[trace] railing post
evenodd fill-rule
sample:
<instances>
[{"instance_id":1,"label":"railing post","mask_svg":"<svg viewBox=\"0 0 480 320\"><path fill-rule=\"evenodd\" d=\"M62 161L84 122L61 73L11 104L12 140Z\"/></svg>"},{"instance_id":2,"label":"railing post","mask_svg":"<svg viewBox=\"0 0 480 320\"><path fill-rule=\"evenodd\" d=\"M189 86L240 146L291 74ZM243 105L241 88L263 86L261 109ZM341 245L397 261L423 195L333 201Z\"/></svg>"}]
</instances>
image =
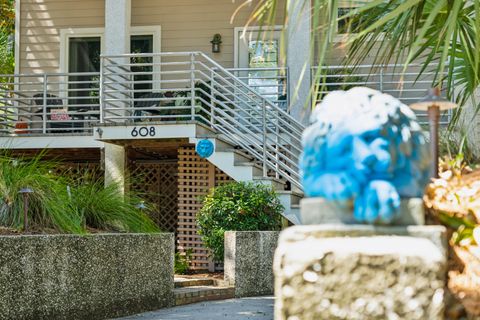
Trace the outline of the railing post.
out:
<instances>
[{"instance_id":1,"label":"railing post","mask_svg":"<svg viewBox=\"0 0 480 320\"><path fill-rule=\"evenodd\" d=\"M190 82L191 88L191 120L194 121L195 119L195 73L195 54L193 53L191 53L191 84Z\"/></svg>"},{"instance_id":2,"label":"railing post","mask_svg":"<svg viewBox=\"0 0 480 320\"><path fill-rule=\"evenodd\" d=\"M99 82L100 80L99 87L99 115L100 123L103 124L104 122L104 102L105 104L104 97L104 69L104 57L100 57L100 77Z\"/></svg>"},{"instance_id":3,"label":"railing post","mask_svg":"<svg viewBox=\"0 0 480 320\"><path fill-rule=\"evenodd\" d=\"M216 69L214 66L211 70L211 78L210 82L211 88L210 93L211 91L211 97L210 116L211 126L213 127L215 123L215 114L216 100L215 93L216 95L215 88L215 75Z\"/></svg>"},{"instance_id":4,"label":"railing post","mask_svg":"<svg viewBox=\"0 0 480 320\"><path fill-rule=\"evenodd\" d=\"M262 99L262 114L263 134L263 147L262 145L263 153L263 162L262 160L263 166L263 176L267 178L268 173L267 164L267 151L266 147L267 139L266 117L266 104L264 99Z\"/></svg>"},{"instance_id":5,"label":"railing post","mask_svg":"<svg viewBox=\"0 0 480 320\"><path fill-rule=\"evenodd\" d=\"M380 85L379 91L382 92L383 92L383 66L381 66L380 73L380 83L379 87Z\"/></svg>"},{"instance_id":6,"label":"railing post","mask_svg":"<svg viewBox=\"0 0 480 320\"><path fill-rule=\"evenodd\" d=\"M47 79L48 75L44 73L43 78L43 98L42 123L42 133L45 134L46 134L47 122Z\"/></svg>"}]
</instances>

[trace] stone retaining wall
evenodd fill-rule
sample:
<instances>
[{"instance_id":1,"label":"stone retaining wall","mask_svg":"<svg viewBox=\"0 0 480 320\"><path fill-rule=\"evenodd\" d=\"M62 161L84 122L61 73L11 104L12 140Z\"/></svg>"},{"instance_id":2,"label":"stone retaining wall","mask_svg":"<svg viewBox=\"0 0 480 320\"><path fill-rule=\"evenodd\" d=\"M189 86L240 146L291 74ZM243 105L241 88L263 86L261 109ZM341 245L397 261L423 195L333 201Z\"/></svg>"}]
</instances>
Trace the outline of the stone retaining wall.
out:
<instances>
[{"instance_id":1,"label":"stone retaining wall","mask_svg":"<svg viewBox=\"0 0 480 320\"><path fill-rule=\"evenodd\" d=\"M0 237L0 319L103 319L121 316L174 305L173 284L173 263L174 241L173 233L162 234L110 234L79 236L69 235L9 236Z\"/></svg>"},{"instance_id":2,"label":"stone retaining wall","mask_svg":"<svg viewBox=\"0 0 480 320\"><path fill-rule=\"evenodd\" d=\"M271 231L258 231L236 232L231 231L225 233L225 248L224 267L225 279L227 283L235 287L235 296L240 297L269 295L273 294L274 281L273 270L273 259L279 236L279 232Z\"/></svg>"}]
</instances>

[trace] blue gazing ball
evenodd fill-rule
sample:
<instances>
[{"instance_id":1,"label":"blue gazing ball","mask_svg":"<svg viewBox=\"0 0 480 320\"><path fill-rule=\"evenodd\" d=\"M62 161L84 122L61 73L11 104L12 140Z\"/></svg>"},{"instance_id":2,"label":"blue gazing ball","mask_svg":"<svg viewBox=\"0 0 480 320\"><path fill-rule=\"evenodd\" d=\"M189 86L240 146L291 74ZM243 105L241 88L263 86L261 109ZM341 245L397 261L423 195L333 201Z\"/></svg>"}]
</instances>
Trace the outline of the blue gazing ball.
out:
<instances>
[{"instance_id":1,"label":"blue gazing ball","mask_svg":"<svg viewBox=\"0 0 480 320\"><path fill-rule=\"evenodd\" d=\"M197 154L202 158L207 158L211 156L214 152L214 145L211 141L207 139L204 139L197 142L196 149Z\"/></svg>"}]
</instances>

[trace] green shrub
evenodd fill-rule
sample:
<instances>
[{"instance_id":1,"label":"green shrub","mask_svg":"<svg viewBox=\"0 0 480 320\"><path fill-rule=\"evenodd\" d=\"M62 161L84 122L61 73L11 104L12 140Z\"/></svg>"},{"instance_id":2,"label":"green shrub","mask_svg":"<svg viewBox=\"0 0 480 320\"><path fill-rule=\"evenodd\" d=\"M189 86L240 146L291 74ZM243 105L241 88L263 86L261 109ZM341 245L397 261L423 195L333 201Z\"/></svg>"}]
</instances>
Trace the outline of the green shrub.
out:
<instances>
[{"instance_id":1,"label":"green shrub","mask_svg":"<svg viewBox=\"0 0 480 320\"><path fill-rule=\"evenodd\" d=\"M179 252L176 252L174 256L174 273L177 274L186 274L189 268L190 261L192 260L193 250L191 249L187 249L185 253L183 254Z\"/></svg>"},{"instance_id":2,"label":"green shrub","mask_svg":"<svg viewBox=\"0 0 480 320\"><path fill-rule=\"evenodd\" d=\"M281 214L284 209L279 200L273 188L259 184L236 182L213 188L210 192L203 200L203 206L197 216L197 220L199 227L199 232L206 247L212 250L214 258L218 261L223 261L224 249L224 231L256 231L281 230Z\"/></svg>"}]
</instances>

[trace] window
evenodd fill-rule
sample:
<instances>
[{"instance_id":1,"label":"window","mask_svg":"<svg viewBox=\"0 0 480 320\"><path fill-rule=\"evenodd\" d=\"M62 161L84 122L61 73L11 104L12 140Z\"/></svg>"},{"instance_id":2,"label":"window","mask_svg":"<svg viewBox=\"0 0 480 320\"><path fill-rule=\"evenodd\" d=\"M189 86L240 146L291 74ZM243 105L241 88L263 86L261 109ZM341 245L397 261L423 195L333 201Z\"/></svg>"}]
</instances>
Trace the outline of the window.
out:
<instances>
[{"instance_id":1,"label":"window","mask_svg":"<svg viewBox=\"0 0 480 320\"><path fill-rule=\"evenodd\" d=\"M103 38L104 28L70 28L68 29L62 29L60 33L61 44L60 51L60 64L62 72L71 73L80 73L89 72L94 73L100 71L100 55L104 50L104 43ZM92 75L88 76L68 76L69 83L67 88L66 80L61 83L59 93L64 98L68 98L69 105L73 105L73 109L88 109L91 107L98 107L99 85L99 76ZM160 26L143 26L139 27L132 27L131 44L131 51L134 53L145 53L160 52L160 44L161 30ZM135 71L144 73L145 74L135 76L135 80L146 83L135 83L135 89L148 91L152 89L152 80L156 77L145 73L152 72L158 73L160 70L152 70L151 66L137 67ZM150 58L141 58L148 62L152 62ZM153 69L159 69L159 66L154 66Z\"/></svg>"},{"instance_id":2,"label":"window","mask_svg":"<svg viewBox=\"0 0 480 320\"><path fill-rule=\"evenodd\" d=\"M152 91L153 69L151 63L153 62L152 57L137 57L132 59L132 63L147 64L151 64L144 66L132 66L131 69L132 72L141 73L134 76L134 80L135 98L137 98L151 92ZM131 35L131 53L153 53L153 35Z\"/></svg>"},{"instance_id":3,"label":"window","mask_svg":"<svg viewBox=\"0 0 480 320\"><path fill-rule=\"evenodd\" d=\"M71 73L94 73L100 71L101 37L70 37L68 45L68 71ZM80 109L88 109L93 105L98 104L99 88L98 81L100 76L91 74L89 75L83 75L69 76L69 105L81 105Z\"/></svg>"}]
</instances>

